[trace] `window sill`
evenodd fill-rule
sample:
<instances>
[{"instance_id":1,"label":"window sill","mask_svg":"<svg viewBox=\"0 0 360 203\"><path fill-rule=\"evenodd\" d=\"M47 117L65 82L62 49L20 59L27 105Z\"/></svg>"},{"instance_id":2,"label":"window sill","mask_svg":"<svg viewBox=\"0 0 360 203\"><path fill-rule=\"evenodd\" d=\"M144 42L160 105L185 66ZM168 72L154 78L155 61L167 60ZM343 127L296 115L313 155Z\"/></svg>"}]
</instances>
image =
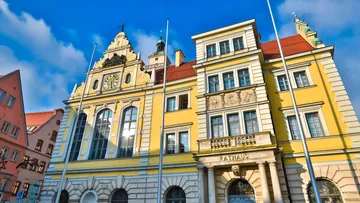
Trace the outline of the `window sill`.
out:
<instances>
[{"instance_id":1,"label":"window sill","mask_svg":"<svg viewBox=\"0 0 360 203\"><path fill-rule=\"evenodd\" d=\"M294 91L306 89L311 88L317 87L317 85L309 85L309 86L297 88L293 88ZM289 90L282 90L284 91L279 90L275 92L277 93L275 94L286 93L284 92L289 92Z\"/></svg>"},{"instance_id":2,"label":"window sill","mask_svg":"<svg viewBox=\"0 0 360 203\"><path fill-rule=\"evenodd\" d=\"M162 155L167 156L173 156L187 154L193 154L190 152L186 152L178 153L180 152L176 153L170 154L165 153Z\"/></svg>"},{"instance_id":3,"label":"window sill","mask_svg":"<svg viewBox=\"0 0 360 203\"><path fill-rule=\"evenodd\" d=\"M170 113L180 112L183 111L190 110L193 108L185 108L187 109L183 109L172 111L166 111L165 114Z\"/></svg>"}]
</instances>

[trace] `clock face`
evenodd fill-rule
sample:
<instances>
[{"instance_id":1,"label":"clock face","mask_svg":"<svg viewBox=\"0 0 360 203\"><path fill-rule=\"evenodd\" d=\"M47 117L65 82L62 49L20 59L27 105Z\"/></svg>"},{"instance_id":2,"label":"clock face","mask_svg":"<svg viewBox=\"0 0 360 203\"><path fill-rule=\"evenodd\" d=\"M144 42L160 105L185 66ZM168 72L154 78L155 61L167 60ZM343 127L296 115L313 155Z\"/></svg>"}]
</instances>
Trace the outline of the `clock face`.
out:
<instances>
[{"instance_id":1,"label":"clock face","mask_svg":"<svg viewBox=\"0 0 360 203\"><path fill-rule=\"evenodd\" d=\"M119 76L115 74L113 74L105 76L104 81L104 86L103 84L104 89L113 89L117 87L119 83Z\"/></svg>"}]
</instances>

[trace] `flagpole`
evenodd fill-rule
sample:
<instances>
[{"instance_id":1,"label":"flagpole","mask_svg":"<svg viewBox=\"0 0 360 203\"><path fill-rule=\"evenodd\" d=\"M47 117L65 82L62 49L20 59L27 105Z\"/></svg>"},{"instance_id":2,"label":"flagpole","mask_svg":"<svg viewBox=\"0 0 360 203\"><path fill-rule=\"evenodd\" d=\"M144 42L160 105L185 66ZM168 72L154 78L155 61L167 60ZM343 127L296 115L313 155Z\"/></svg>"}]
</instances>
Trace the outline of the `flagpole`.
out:
<instances>
[{"instance_id":1,"label":"flagpole","mask_svg":"<svg viewBox=\"0 0 360 203\"><path fill-rule=\"evenodd\" d=\"M160 143L159 162L158 178L157 197L157 203L161 203L162 180L162 169L163 165L164 139L164 118L165 108L166 96L165 98L166 92L166 78L167 62L168 42L168 35L169 19L167 19L166 35L165 50L164 66L163 85L163 91L162 110L162 115L161 128ZM156 73L151 73L154 74Z\"/></svg>"},{"instance_id":2,"label":"flagpole","mask_svg":"<svg viewBox=\"0 0 360 203\"><path fill-rule=\"evenodd\" d=\"M317 203L321 203L321 199L319 195L318 189L314 172L307 145L299 114L291 82L285 60L280 40L278 34L272 11L271 6L269 0L267 0L267 2L272 21L280 53L286 77L288 82L289 90L291 97L296 118L298 126L300 133L302 143L309 174L310 176L311 182L313 189L315 197Z\"/></svg>"},{"instance_id":3,"label":"flagpole","mask_svg":"<svg viewBox=\"0 0 360 203\"><path fill-rule=\"evenodd\" d=\"M64 181L68 163L69 161L70 153L73 141L73 139L76 129L77 122L80 112L81 112L82 104L85 92L86 86L88 79L89 74L93 58L97 44L98 43L95 43L93 49L89 65L84 86L80 100L80 101L76 116L75 115L75 120L74 127L71 133L69 138L70 142L65 153L65 160L64 167L62 173L62 175L60 181L59 189L57 193L56 200L56 201L54 202L59 203L61 194L62 189L63 191L64 185Z\"/></svg>"}]
</instances>

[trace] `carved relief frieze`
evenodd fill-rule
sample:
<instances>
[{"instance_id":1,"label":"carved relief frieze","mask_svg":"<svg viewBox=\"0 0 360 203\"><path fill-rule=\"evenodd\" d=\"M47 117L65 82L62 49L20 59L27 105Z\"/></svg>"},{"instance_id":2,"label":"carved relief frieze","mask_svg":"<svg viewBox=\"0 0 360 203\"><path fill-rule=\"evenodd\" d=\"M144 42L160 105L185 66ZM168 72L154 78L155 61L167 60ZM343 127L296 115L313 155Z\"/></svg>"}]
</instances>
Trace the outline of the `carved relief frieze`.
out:
<instances>
[{"instance_id":1,"label":"carved relief frieze","mask_svg":"<svg viewBox=\"0 0 360 203\"><path fill-rule=\"evenodd\" d=\"M256 96L255 88L250 88L252 89L239 90L232 92L223 93L216 95L211 95L206 97L207 105L207 109L210 110L227 107L230 107L242 104L245 104L249 103L256 102L257 99Z\"/></svg>"}]
</instances>

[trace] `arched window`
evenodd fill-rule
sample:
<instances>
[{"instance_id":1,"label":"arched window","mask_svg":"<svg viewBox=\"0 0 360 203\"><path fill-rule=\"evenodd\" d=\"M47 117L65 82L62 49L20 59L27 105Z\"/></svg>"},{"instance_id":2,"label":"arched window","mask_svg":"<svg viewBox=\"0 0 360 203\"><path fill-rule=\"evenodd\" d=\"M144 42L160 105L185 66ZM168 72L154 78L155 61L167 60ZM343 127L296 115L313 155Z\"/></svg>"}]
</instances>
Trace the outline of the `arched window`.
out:
<instances>
[{"instance_id":1,"label":"arched window","mask_svg":"<svg viewBox=\"0 0 360 203\"><path fill-rule=\"evenodd\" d=\"M165 202L168 203L186 203L186 197L185 193L182 188L178 187L179 186L175 186L171 188L166 192L165 198Z\"/></svg>"},{"instance_id":2,"label":"arched window","mask_svg":"<svg viewBox=\"0 0 360 203\"><path fill-rule=\"evenodd\" d=\"M98 113L96 121L94 134L93 136L92 145L90 153L89 160L98 159L103 159L105 156L107 148L108 142L108 137L110 133L112 120L112 111L108 109L105 109Z\"/></svg>"},{"instance_id":3,"label":"arched window","mask_svg":"<svg viewBox=\"0 0 360 203\"><path fill-rule=\"evenodd\" d=\"M319 189L320 197L322 201L323 202L340 203L344 202L342 200L341 194L339 190L331 181L324 179L318 179L316 180L318 189ZM311 183L310 183L308 187L308 196L311 203L315 203L316 202L313 190Z\"/></svg>"},{"instance_id":4,"label":"arched window","mask_svg":"<svg viewBox=\"0 0 360 203\"><path fill-rule=\"evenodd\" d=\"M112 203L127 203L128 201L128 196L127 192L123 189L119 189L112 195L111 202Z\"/></svg>"},{"instance_id":5,"label":"arched window","mask_svg":"<svg viewBox=\"0 0 360 203\"><path fill-rule=\"evenodd\" d=\"M67 190L62 190L60 196L60 198L59 203L68 203L69 201L69 192L68 194ZM57 194L56 192L53 198L53 201L51 202L56 203L56 198Z\"/></svg>"},{"instance_id":6,"label":"arched window","mask_svg":"<svg viewBox=\"0 0 360 203\"><path fill-rule=\"evenodd\" d=\"M129 72L126 76L125 81L126 84L129 84L131 80L131 75Z\"/></svg>"},{"instance_id":7,"label":"arched window","mask_svg":"<svg viewBox=\"0 0 360 203\"><path fill-rule=\"evenodd\" d=\"M85 192L81 198L81 199L80 203L97 203L97 198L96 194L92 191L88 191L86 192Z\"/></svg>"},{"instance_id":8,"label":"arched window","mask_svg":"<svg viewBox=\"0 0 360 203\"><path fill-rule=\"evenodd\" d=\"M87 116L85 113L81 113L78 118L78 120L76 124L75 132L71 149L70 154L70 161L74 161L77 160L79 154L83 136L86 124Z\"/></svg>"},{"instance_id":9,"label":"arched window","mask_svg":"<svg viewBox=\"0 0 360 203\"><path fill-rule=\"evenodd\" d=\"M118 155L120 156L118 157L131 157L133 153L134 141L136 135L137 129L137 108L133 106L127 108L123 111L122 122L121 133L119 146L120 146Z\"/></svg>"},{"instance_id":10,"label":"arched window","mask_svg":"<svg viewBox=\"0 0 360 203\"><path fill-rule=\"evenodd\" d=\"M255 197L254 190L250 184L246 180L242 179L238 179L234 181L233 181L229 187L228 190L228 201L229 203L236 202L255 202Z\"/></svg>"},{"instance_id":11,"label":"arched window","mask_svg":"<svg viewBox=\"0 0 360 203\"><path fill-rule=\"evenodd\" d=\"M93 84L93 90L97 89L98 85L98 80L95 80Z\"/></svg>"}]
</instances>

